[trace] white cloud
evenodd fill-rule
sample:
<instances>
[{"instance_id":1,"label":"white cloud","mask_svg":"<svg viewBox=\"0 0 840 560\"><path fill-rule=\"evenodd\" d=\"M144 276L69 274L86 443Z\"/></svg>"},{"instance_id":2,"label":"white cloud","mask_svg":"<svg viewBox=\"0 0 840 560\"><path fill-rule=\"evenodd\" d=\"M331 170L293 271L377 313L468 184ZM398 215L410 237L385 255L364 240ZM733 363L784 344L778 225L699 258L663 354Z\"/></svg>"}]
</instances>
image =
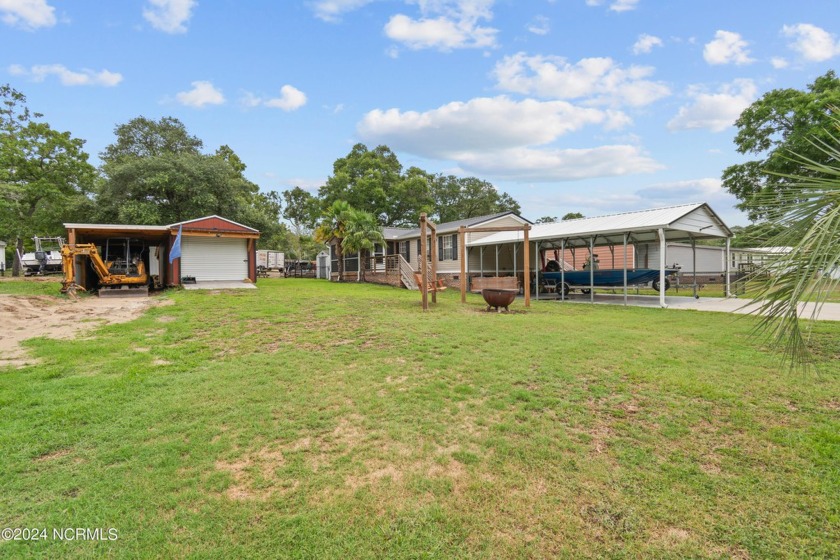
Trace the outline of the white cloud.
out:
<instances>
[{"instance_id":1,"label":"white cloud","mask_svg":"<svg viewBox=\"0 0 840 560\"><path fill-rule=\"evenodd\" d=\"M208 81L195 81L191 83L194 89L176 94L176 100L183 105L197 108L201 108L208 105L220 105L224 103L225 99L221 91Z\"/></svg>"},{"instance_id":2,"label":"white cloud","mask_svg":"<svg viewBox=\"0 0 840 560\"><path fill-rule=\"evenodd\" d=\"M609 9L612 11L621 12L633 10L637 8L639 0L615 0L609 3ZM586 0L586 4L593 7L603 5L605 0Z\"/></svg>"},{"instance_id":3,"label":"white cloud","mask_svg":"<svg viewBox=\"0 0 840 560\"><path fill-rule=\"evenodd\" d=\"M384 32L389 38L414 50L434 48L444 51L460 48L490 48L496 45L497 29L480 25L481 20L491 20L493 16L492 7L496 0L404 0L405 4L418 6L420 17L413 17L400 13L393 15L385 25ZM308 3L317 17L328 22L339 22L343 14L362 8L376 0L316 0ZM390 50L386 53L393 58L397 57L398 51Z\"/></svg>"},{"instance_id":4,"label":"white cloud","mask_svg":"<svg viewBox=\"0 0 840 560\"><path fill-rule=\"evenodd\" d=\"M716 65L728 64L733 63L737 65L748 64L755 61L749 55L748 44L738 33L722 30L718 30L715 35L715 39L706 44L704 48L704 58L709 64Z\"/></svg>"},{"instance_id":5,"label":"white cloud","mask_svg":"<svg viewBox=\"0 0 840 560\"><path fill-rule=\"evenodd\" d=\"M56 18L54 14L55 8L51 6L44 0L0 0L0 18L5 24L27 30L32 30L42 27L50 27L56 24Z\"/></svg>"},{"instance_id":6,"label":"white cloud","mask_svg":"<svg viewBox=\"0 0 840 560\"><path fill-rule=\"evenodd\" d=\"M281 186L290 189L298 187L317 195L317 190L326 183L327 177L320 178L288 177L282 177L272 173L266 173L265 176Z\"/></svg>"},{"instance_id":7,"label":"white cloud","mask_svg":"<svg viewBox=\"0 0 840 560\"><path fill-rule=\"evenodd\" d=\"M709 93L698 87L692 87L687 94L694 100L691 104L681 107L678 113L667 125L669 130L706 129L716 132L720 132L733 125L743 110L756 99L757 89L753 81L748 79L741 79L722 86L717 93Z\"/></svg>"},{"instance_id":8,"label":"white cloud","mask_svg":"<svg viewBox=\"0 0 840 560\"><path fill-rule=\"evenodd\" d=\"M647 200L653 200L665 203L676 201L708 201L727 193L723 189L721 180L716 178L697 179L655 184L636 191L639 196Z\"/></svg>"},{"instance_id":9,"label":"white cloud","mask_svg":"<svg viewBox=\"0 0 840 560\"><path fill-rule=\"evenodd\" d=\"M457 160L463 169L484 175L505 179L540 182L581 180L589 178L619 176L632 174L649 173L662 169L662 165L646 155L636 146L624 145L609 145L594 148L578 149L543 149L521 148L505 150L493 153L479 152L466 153Z\"/></svg>"},{"instance_id":10,"label":"white cloud","mask_svg":"<svg viewBox=\"0 0 840 560\"><path fill-rule=\"evenodd\" d=\"M537 35L547 35L550 31L550 20L544 16L539 15L535 16L531 23L526 26L528 31Z\"/></svg>"},{"instance_id":11,"label":"white cloud","mask_svg":"<svg viewBox=\"0 0 840 560\"><path fill-rule=\"evenodd\" d=\"M489 20L493 18L492 7L494 0L411 0L410 2L418 5L422 16L417 19L401 14L393 15L385 26L384 31L390 39L404 44L412 49L436 48L445 51L457 48L490 48L496 45L497 29L479 25L480 20Z\"/></svg>"},{"instance_id":12,"label":"white cloud","mask_svg":"<svg viewBox=\"0 0 840 560\"><path fill-rule=\"evenodd\" d=\"M833 35L821 28L810 24L785 25L782 29L782 34L793 39L788 47L797 52L807 61L820 62L830 59L840 54L840 42Z\"/></svg>"},{"instance_id":13,"label":"white cloud","mask_svg":"<svg viewBox=\"0 0 840 560\"><path fill-rule=\"evenodd\" d=\"M788 67L790 65L786 59L779 57L772 57L771 60L771 65L776 69L783 69Z\"/></svg>"},{"instance_id":14,"label":"white cloud","mask_svg":"<svg viewBox=\"0 0 840 560\"><path fill-rule=\"evenodd\" d=\"M319 0L311 3L311 6L318 18L328 22L338 22L343 14L360 8L372 2L374 0Z\"/></svg>"},{"instance_id":15,"label":"white cloud","mask_svg":"<svg viewBox=\"0 0 840 560\"><path fill-rule=\"evenodd\" d=\"M610 10L618 12L630 11L636 9L639 0L617 0L610 5Z\"/></svg>"},{"instance_id":16,"label":"white cloud","mask_svg":"<svg viewBox=\"0 0 840 560\"><path fill-rule=\"evenodd\" d=\"M398 14L392 17L385 26L385 33L390 39L404 44L410 48L416 50L427 48L437 48L445 51L457 48L474 47L478 48L494 46L496 30L465 25L442 16L434 19L425 18L416 20L402 14Z\"/></svg>"},{"instance_id":17,"label":"white cloud","mask_svg":"<svg viewBox=\"0 0 840 560\"><path fill-rule=\"evenodd\" d=\"M587 210L593 214L600 214L616 212L624 212L691 202L707 202L714 205L719 212L724 208L731 207L736 202L735 198L723 188L719 178L702 178L655 184L630 192L615 193L607 191L594 191L583 195L575 193L560 193L550 197L551 203L561 206L572 207L583 210L585 214L590 215Z\"/></svg>"},{"instance_id":18,"label":"white cloud","mask_svg":"<svg viewBox=\"0 0 840 560\"><path fill-rule=\"evenodd\" d=\"M497 150L526 145L540 145L549 143L561 136L589 125L602 125L609 128L618 128L629 123L629 119L623 113L576 106L564 101L512 100L504 96L490 98L478 98L465 102L453 102L423 113L396 109L369 111L357 128L363 137L397 145L400 149L431 157L449 158L463 150Z\"/></svg>"},{"instance_id":19,"label":"white cloud","mask_svg":"<svg viewBox=\"0 0 840 560\"><path fill-rule=\"evenodd\" d=\"M629 118L621 112L576 106L565 101L512 100L504 96L493 98L478 98L465 102L453 102L425 112L403 111L397 109L369 111L358 125L359 135L367 141L387 144L393 148L427 158L449 160L470 171L498 177L534 180L565 180L651 171L659 166L634 146L606 146L584 149L559 149L547 146L563 136L594 124L611 130L629 124Z\"/></svg>"},{"instance_id":20,"label":"white cloud","mask_svg":"<svg viewBox=\"0 0 840 560\"><path fill-rule=\"evenodd\" d=\"M278 108L284 111L288 112L296 110L304 106L307 102L307 97L305 93L290 85L283 85L280 91L280 97L274 98L263 98L246 91L240 101L244 106L252 108L262 106L273 108Z\"/></svg>"},{"instance_id":21,"label":"white cloud","mask_svg":"<svg viewBox=\"0 0 840 560\"><path fill-rule=\"evenodd\" d=\"M186 24L192 16L192 10L197 4L196 0L148 0L149 7L143 9L143 16L154 28L164 32L172 34L179 33L185 33L187 30Z\"/></svg>"},{"instance_id":22,"label":"white cloud","mask_svg":"<svg viewBox=\"0 0 840 560\"><path fill-rule=\"evenodd\" d=\"M636 42L633 46L633 53L637 55L650 53L654 47L663 47L663 41L658 37L647 34L641 34Z\"/></svg>"},{"instance_id":23,"label":"white cloud","mask_svg":"<svg viewBox=\"0 0 840 560\"><path fill-rule=\"evenodd\" d=\"M528 57L524 52L504 58L497 63L493 72L497 80L497 87L505 91L536 95L543 98L568 99L588 98L587 104L612 104L636 106L646 105L670 94L669 89L664 83L647 80L653 73L655 68L644 66L634 66L623 68L611 58L586 58L572 65L563 58L537 55Z\"/></svg>"},{"instance_id":24,"label":"white cloud","mask_svg":"<svg viewBox=\"0 0 840 560\"><path fill-rule=\"evenodd\" d=\"M306 95L301 91L290 85L284 85L281 89L281 97L269 99L264 102L266 107L278 108L288 112L296 110L304 106L307 101Z\"/></svg>"},{"instance_id":25,"label":"white cloud","mask_svg":"<svg viewBox=\"0 0 840 560\"><path fill-rule=\"evenodd\" d=\"M79 71L73 71L60 64L51 65L35 65L28 69L20 65L13 65L9 67L9 71L12 75L29 77L36 82L43 82L48 76L56 76L62 85L69 86L99 86L112 87L118 85L124 77L119 73L112 72L107 70L95 71L88 69L83 69Z\"/></svg>"}]
</instances>

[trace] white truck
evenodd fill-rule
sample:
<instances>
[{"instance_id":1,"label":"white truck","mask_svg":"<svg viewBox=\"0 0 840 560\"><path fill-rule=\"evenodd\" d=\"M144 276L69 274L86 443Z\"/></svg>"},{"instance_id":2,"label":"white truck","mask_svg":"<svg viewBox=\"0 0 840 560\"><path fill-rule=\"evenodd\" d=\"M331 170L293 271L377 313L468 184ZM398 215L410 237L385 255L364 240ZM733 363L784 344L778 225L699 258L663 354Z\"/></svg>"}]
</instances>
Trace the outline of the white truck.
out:
<instances>
[{"instance_id":1,"label":"white truck","mask_svg":"<svg viewBox=\"0 0 840 560\"><path fill-rule=\"evenodd\" d=\"M285 256L283 252L272 250L258 250L256 262L258 270L268 271L275 270L279 272L283 272L285 267Z\"/></svg>"}]
</instances>

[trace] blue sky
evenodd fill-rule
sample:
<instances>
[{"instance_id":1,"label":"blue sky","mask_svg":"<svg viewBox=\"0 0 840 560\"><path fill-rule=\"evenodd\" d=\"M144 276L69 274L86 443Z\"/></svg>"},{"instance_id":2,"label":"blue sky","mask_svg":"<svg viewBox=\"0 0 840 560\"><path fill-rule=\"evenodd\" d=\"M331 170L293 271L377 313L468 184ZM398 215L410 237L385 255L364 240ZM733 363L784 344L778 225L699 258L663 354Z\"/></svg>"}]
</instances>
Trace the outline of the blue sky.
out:
<instances>
[{"instance_id":1,"label":"blue sky","mask_svg":"<svg viewBox=\"0 0 840 560\"><path fill-rule=\"evenodd\" d=\"M297 185L314 191L331 174L333 162L357 143L390 145L405 167L416 165L431 172L480 177L513 195L528 218L579 211L589 216L688 202L708 201L729 225L746 225L747 219L733 207L736 201L719 188L724 167L745 160L733 150L734 121L742 109L771 89L791 87L801 89L840 62L840 6L836 0L700 0L315 0L307 1L209 0L121 0L112 2L44 0L0 0L0 78L28 96L28 105L53 126L86 140L92 159L112 141L114 127L140 115L178 117L210 152L228 143L248 166L247 175L264 190L282 190Z\"/></svg>"}]
</instances>

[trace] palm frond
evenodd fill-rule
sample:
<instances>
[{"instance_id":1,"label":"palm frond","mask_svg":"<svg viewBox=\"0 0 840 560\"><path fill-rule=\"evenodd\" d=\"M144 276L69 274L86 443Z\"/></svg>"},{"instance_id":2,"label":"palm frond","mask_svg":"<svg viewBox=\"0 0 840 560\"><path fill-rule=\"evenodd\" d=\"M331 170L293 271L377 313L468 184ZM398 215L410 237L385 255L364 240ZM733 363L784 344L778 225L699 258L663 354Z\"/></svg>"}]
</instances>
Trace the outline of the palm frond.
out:
<instances>
[{"instance_id":1,"label":"palm frond","mask_svg":"<svg viewBox=\"0 0 840 560\"><path fill-rule=\"evenodd\" d=\"M795 154L788 157L802 167L806 175L800 176L786 175L795 182L787 192L773 194L777 208L775 217L783 227L783 232L768 241L767 246L790 247L789 251L778 254L755 272L751 279L760 281L760 290L755 298L761 302L755 312L762 316L757 326L758 332L769 337L774 346L782 350L782 360L792 366L806 365L811 361L808 346L810 326L803 331L800 318L814 320L839 280L833 276L840 268L840 139L829 133L828 140L814 139L810 143L826 155L826 163ZM805 301L814 304L809 317L803 317Z\"/></svg>"}]
</instances>

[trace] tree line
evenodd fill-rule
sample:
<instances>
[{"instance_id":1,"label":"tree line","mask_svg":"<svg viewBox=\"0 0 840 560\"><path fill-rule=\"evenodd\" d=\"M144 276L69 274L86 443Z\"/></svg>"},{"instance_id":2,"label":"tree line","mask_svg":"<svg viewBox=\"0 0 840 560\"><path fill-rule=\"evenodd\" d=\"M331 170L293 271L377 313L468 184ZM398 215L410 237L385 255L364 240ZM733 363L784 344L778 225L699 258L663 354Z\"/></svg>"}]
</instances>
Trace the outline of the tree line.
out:
<instances>
[{"instance_id":1,"label":"tree line","mask_svg":"<svg viewBox=\"0 0 840 560\"><path fill-rule=\"evenodd\" d=\"M285 250L292 258L311 259L324 247L315 234L316 225L324 221L335 201L344 201L357 211L371 215L378 226L407 226L416 224L422 211L441 222L509 210L519 212L520 206L509 194L498 192L491 183L472 177L466 178L429 173L416 167L404 170L397 157L386 145L370 149L360 143L333 164L333 173L314 195L298 186L282 192L263 192L245 176L246 164L227 144L208 154L201 139L189 133L185 125L173 116L155 120L141 116L114 127L115 140L100 153L101 166L93 167L84 148L85 141L52 128L39 113L29 110L25 95L6 84L0 88L0 239L10 241L9 254L16 248L23 252L33 236L58 236L64 233L63 223L73 222L165 225L214 213L261 230L260 247Z\"/></svg>"}]
</instances>

